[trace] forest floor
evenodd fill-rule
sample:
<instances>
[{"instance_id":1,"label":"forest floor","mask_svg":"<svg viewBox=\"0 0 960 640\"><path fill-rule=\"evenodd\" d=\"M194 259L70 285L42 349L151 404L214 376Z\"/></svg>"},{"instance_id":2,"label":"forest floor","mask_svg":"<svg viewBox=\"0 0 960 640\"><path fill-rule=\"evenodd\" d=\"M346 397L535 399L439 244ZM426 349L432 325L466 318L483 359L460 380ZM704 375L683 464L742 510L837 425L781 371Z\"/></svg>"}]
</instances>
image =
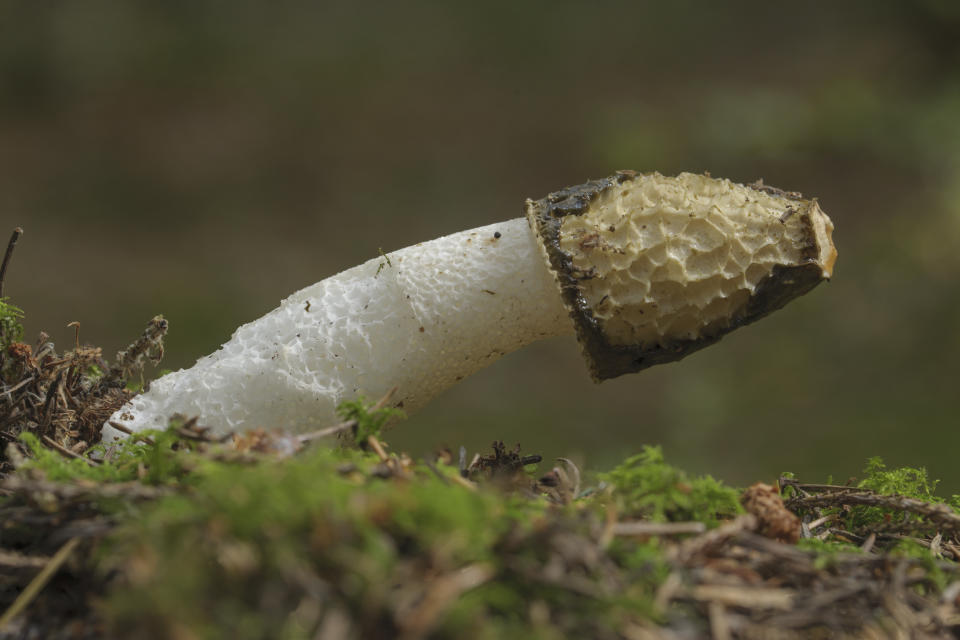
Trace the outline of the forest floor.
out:
<instances>
[{"instance_id":1,"label":"forest floor","mask_svg":"<svg viewBox=\"0 0 960 640\"><path fill-rule=\"evenodd\" d=\"M540 469L541 456L496 441L485 453L442 450L418 460L389 448L387 397L373 404L360 400L341 406L342 423L312 434L257 431L216 439L191 417L173 417L168 430L137 434L110 448L98 444L102 422L139 390L144 362L160 360L166 323L160 316L109 364L98 348L76 344L60 353L44 334L28 345L18 322L23 313L3 296L0 269L0 638L626 638L956 637L960 628L960 498L941 499L922 468L889 469L873 458L858 481L816 484L784 473L777 486L727 487L708 476L694 477L668 464L658 447L648 447L607 472L585 472L563 458Z\"/></svg>"}]
</instances>

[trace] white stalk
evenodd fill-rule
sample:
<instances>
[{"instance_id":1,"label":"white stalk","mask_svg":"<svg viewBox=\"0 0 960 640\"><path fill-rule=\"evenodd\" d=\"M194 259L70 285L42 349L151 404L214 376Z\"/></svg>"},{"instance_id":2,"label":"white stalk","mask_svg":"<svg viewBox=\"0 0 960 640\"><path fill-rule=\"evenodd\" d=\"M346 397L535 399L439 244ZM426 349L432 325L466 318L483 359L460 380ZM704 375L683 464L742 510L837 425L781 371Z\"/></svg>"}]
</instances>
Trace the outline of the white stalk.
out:
<instances>
[{"instance_id":1,"label":"white stalk","mask_svg":"<svg viewBox=\"0 0 960 640\"><path fill-rule=\"evenodd\" d=\"M526 220L518 218L415 245L374 259L298 291L265 316L239 328L220 350L199 360L194 367L166 375L111 418L134 430L164 427L170 414L201 415L202 422L220 434L242 427L282 427L303 431L330 425L338 403L362 394L375 399L397 385L394 401L408 413L418 409L443 390L505 354L543 337L573 333L573 327ZM110 439L121 434L107 425L103 437Z\"/></svg>"},{"instance_id":2,"label":"white stalk","mask_svg":"<svg viewBox=\"0 0 960 640\"><path fill-rule=\"evenodd\" d=\"M780 306L830 275L835 254L829 236L832 225L815 203L791 194L688 174L672 178L625 173L555 193L539 201L528 201L527 216L436 239L381 256L310 286L286 298L276 310L240 328L218 351L201 359L192 367L160 378L111 417L133 431L165 427L172 413L197 416L217 434L258 427L308 431L331 424L337 404L362 394L375 399L396 385L393 403L411 414L440 392L498 358L542 337L577 333L595 379L603 379L681 357ZM102 432L105 443L124 436L108 424Z\"/></svg>"}]
</instances>

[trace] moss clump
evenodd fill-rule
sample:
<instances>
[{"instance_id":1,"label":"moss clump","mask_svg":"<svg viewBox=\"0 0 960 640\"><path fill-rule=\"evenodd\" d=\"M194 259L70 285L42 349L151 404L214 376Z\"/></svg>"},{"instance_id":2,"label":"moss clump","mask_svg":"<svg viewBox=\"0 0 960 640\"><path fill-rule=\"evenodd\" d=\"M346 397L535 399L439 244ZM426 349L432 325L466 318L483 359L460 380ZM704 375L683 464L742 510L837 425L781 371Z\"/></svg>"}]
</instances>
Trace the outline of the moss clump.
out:
<instances>
[{"instance_id":1,"label":"moss clump","mask_svg":"<svg viewBox=\"0 0 960 640\"><path fill-rule=\"evenodd\" d=\"M954 565L945 565L941 562L931 553L930 548L913 539L901 539L889 551L890 555L907 560L912 560L922 566L922 579L915 582L915 590L921 593L936 593L945 589L950 582L957 579ZM945 570L945 566L950 568L949 572Z\"/></svg>"},{"instance_id":2,"label":"moss clump","mask_svg":"<svg viewBox=\"0 0 960 640\"><path fill-rule=\"evenodd\" d=\"M24 331L20 321L24 316L24 312L19 308L8 302L8 297L0 298L0 350L5 351L14 342L18 342L22 340Z\"/></svg>"},{"instance_id":3,"label":"moss clump","mask_svg":"<svg viewBox=\"0 0 960 640\"><path fill-rule=\"evenodd\" d=\"M862 536L872 533L882 534L927 532L948 521L953 529L960 525L957 514L960 501L955 495L950 502L934 494L938 481L929 479L925 468L905 467L889 469L879 457L868 459L864 478L854 486L814 485L811 487L824 493L806 497L798 489L804 487L787 474L781 477L781 483L785 482L791 503L799 507L814 504L820 507L817 517L825 516L833 521L835 527Z\"/></svg>"},{"instance_id":4,"label":"moss clump","mask_svg":"<svg viewBox=\"0 0 960 640\"><path fill-rule=\"evenodd\" d=\"M28 449L29 459L22 464L22 470L38 470L49 480L56 482L68 482L78 480L86 480L101 483L138 481L150 485L174 485L186 480L191 469L196 463L196 459L186 455L194 446L190 441L182 438L176 431L179 426L175 423L165 431L150 430L136 434L125 441L122 446L111 448L107 461L98 461L94 458L65 458L62 454L47 447L32 433L23 431L18 438ZM100 444L91 450L103 458L107 455L108 448Z\"/></svg>"},{"instance_id":5,"label":"moss clump","mask_svg":"<svg viewBox=\"0 0 960 640\"><path fill-rule=\"evenodd\" d=\"M925 468L904 467L888 469L880 457L873 457L868 460L864 471L865 477L857 484L858 488L869 490L882 495L897 495L933 503L941 503L945 501L934 494L938 481L929 479ZM852 527L860 527L887 521L891 516L891 510L879 507L858 506L850 509L845 521Z\"/></svg>"},{"instance_id":6,"label":"moss clump","mask_svg":"<svg viewBox=\"0 0 960 640\"><path fill-rule=\"evenodd\" d=\"M598 522L591 510L547 510L545 502L505 496L495 491L469 491L422 466L410 465L405 478L379 479L376 472L381 463L378 457L358 451L321 449L284 461L264 461L249 467L210 462L195 467L192 492L165 498L116 532L107 544L102 568L123 576L103 607L115 634L128 637L172 637L187 631L198 638L313 638L323 619L344 619L354 635L373 638L432 632L449 637L530 637L525 603L540 602L548 615L540 630L556 638L575 631L594 638L599 628L617 625L623 617L650 614L653 588L664 572L653 569L652 549L624 543L615 554L601 555L589 531Z\"/></svg>"},{"instance_id":7,"label":"moss clump","mask_svg":"<svg viewBox=\"0 0 960 640\"><path fill-rule=\"evenodd\" d=\"M803 538L797 542L797 548L817 553L820 557L827 558L838 553L849 552L861 552L860 547L850 542L835 539L827 540L823 540L816 538Z\"/></svg>"},{"instance_id":8,"label":"moss clump","mask_svg":"<svg viewBox=\"0 0 960 640\"><path fill-rule=\"evenodd\" d=\"M401 505L400 496L385 491L390 485L378 482L362 495L351 490L357 483L350 477L366 467L367 459L330 451L319 451L303 459L237 469L214 463L198 470L197 494L164 499L137 521L118 531L108 547L117 569L122 570L126 587L114 590L105 610L118 634L124 636L169 637L187 629L196 637L309 637L318 616L324 616L326 606L339 607L349 619L364 619L380 608L392 585L391 575L399 556L397 543L386 532L395 531L413 551L419 545L428 546L411 531L410 518L424 517L425 526L461 516L468 523L475 510L469 501L443 500L442 490L430 500L414 502L414 493ZM453 537L437 563L476 560L484 551L483 529L470 528ZM307 597L316 600L316 606L291 615ZM336 471L340 466L351 469L344 476ZM163 562L175 556L177 563Z\"/></svg>"},{"instance_id":9,"label":"moss clump","mask_svg":"<svg viewBox=\"0 0 960 640\"><path fill-rule=\"evenodd\" d=\"M354 400L343 402L337 408L337 414L346 421L356 421L354 432L355 442L364 447L370 436L378 437L384 425L393 417L402 418L406 416L401 409L386 407L379 408L370 405L366 398L361 395Z\"/></svg>"},{"instance_id":10,"label":"moss clump","mask_svg":"<svg viewBox=\"0 0 960 640\"><path fill-rule=\"evenodd\" d=\"M729 518L743 512L739 502L739 491L723 485L710 476L689 477L685 472L666 463L661 448L657 446L646 446L641 453L629 458L610 472L599 475L602 480L612 485L615 502L622 516L649 519L655 521L699 521L714 527L721 519Z\"/></svg>"},{"instance_id":11,"label":"moss clump","mask_svg":"<svg viewBox=\"0 0 960 640\"><path fill-rule=\"evenodd\" d=\"M8 298L0 298L0 382L12 382L12 372L15 360L7 355L11 345L22 340L24 331L20 321L24 316L23 310L8 302Z\"/></svg>"},{"instance_id":12,"label":"moss clump","mask_svg":"<svg viewBox=\"0 0 960 640\"><path fill-rule=\"evenodd\" d=\"M59 487L88 487L92 500L67 491L44 507L51 541L63 513L106 516L114 529L89 552L77 573L65 575L47 591L77 584L78 575L94 576L87 588L96 600L93 619L107 637L306 638L318 637L371 638L629 638L658 633L658 627L706 633L710 610L703 600L720 588L757 589L768 594L844 592L842 607L863 612L877 612L883 590L909 589L923 606L938 606L941 591L957 572L918 544L900 544L877 555L831 541L804 540L798 548L770 541L759 545L755 532L737 529L750 518L727 519L738 514L737 492L709 478L694 478L666 464L659 449L651 446L602 477L608 488L565 503L536 497L537 483L505 484L481 472L465 480L452 460L417 463L404 456L386 455L382 446L304 449L282 452L270 443L290 436L254 432L225 445L202 439L194 424L174 422L168 430L123 442L97 467L53 453L28 436L21 439L32 461L20 465L17 477L45 479L35 488L16 482L17 493L0 501L0 513L17 514ZM832 600L825 609L773 612L744 600L738 620L743 624L763 613L766 632L800 620L805 627L856 632L863 625L848 615L831 617ZM611 533L618 520L727 520L724 532L712 531L696 537ZM96 498L98 489L133 480L116 488L131 489L145 483L164 487L134 500L115 492ZM879 587L849 590L853 578ZM360 420L374 411L362 404L356 408Z\"/></svg>"}]
</instances>

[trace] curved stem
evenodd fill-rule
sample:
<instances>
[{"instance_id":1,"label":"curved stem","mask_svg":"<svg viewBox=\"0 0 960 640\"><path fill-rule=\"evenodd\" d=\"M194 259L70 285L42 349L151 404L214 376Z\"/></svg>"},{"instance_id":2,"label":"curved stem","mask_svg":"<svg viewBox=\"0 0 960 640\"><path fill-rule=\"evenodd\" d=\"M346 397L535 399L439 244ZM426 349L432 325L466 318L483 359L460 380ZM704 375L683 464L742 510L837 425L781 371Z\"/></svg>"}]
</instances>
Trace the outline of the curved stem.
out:
<instances>
[{"instance_id":1,"label":"curved stem","mask_svg":"<svg viewBox=\"0 0 960 640\"><path fill-rule=\"evenodd\" d=\"M239 427L283 427L305 432L334 423L336 405L360 394L377 398L395 385L399 388L393 404L412 413L443 390L504 355L540 338L573 333L573 326L526 220L516 219L424 242L374 259L292 294L276 310L242 327L217 352L199 360L194 367L162 377L110 418L135 431L165 427L169 414L200 415L201 423L222 434ZM108 424L103 431L105 442L124 436Z\"/></svg>"}]
</instances>

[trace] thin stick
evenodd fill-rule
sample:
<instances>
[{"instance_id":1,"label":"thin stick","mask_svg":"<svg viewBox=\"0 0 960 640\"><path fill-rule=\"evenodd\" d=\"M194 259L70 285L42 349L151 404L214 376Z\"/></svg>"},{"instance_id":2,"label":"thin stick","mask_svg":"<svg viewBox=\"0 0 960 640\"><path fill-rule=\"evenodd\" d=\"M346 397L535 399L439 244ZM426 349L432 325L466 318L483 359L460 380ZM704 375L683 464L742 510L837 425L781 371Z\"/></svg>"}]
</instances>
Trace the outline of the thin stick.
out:
<instances>
[{"instance_id":1,"label":"thin stick","mask_svg":"<svg viewBox=\"0 0 960 640\"><path fill-rule=\"evenodd\" d=\"M781 477L778 482L781 488L788 487L792 487L800 490L819 491L866 491L855 486L827 484L807 483L801 483L797 480L793 478Z\"/></svg>"},{"instance_id":2,"label":"thin stick","mask_svg":"<svg viewBox=\"0 0 960 640\"><path fill-rule=\"evenodd\" d=\"M730 640L732 637L730 629L730 625L726 615L725 605L720 602L713 601L708 604L708 615L711 631L711 635L714 640Z\"/></svg>"},{"instance_id":3,"label":"thin stick","mask_svg":"<svg viewBox=\"0 0 960 640\"><path fill-rule=\"evenodd\" d=\"M23 231L21 227L15 227L8 243L2 264L0 264L0 298L3 298L3 289L4 279L7 267L12 255L14 247L19 239L22 235Z\"/></svg>"},{"instance_id":4,"label":"thin stick","mask_svg":"<svg viewBox=\"0 0 960 640\"><path fill-rule=\"evenodd\" d=\"M371 409L371 411L379 410L385 407L389 402L398 389L398 386L393 386Z\"/></svg>"},{"instance_id":5,"label":"thin stick","mask_svg":"<svg viewBox=\"0 0 960 640\"><path fill-rule=\"evenodd\" d=\"M369 435L367 441L368 445L373 449L382 462L387 462L389 458L382 446L380 442L374 435Z\"/></svg>"},{"instance_id":6,"label":"thin stick","mask_svg":"<svg viewBox=\"0 0 960 640\"><path fill-rule=\"evenodd\" d=\"M953 532L960 532L960 517L947 505L940 503L931 503L895 494L889 495L876 494L869 491L859 490L855 492L841 492L820 494L807 497L789 499L787 503L789 508L828 507L846 505L854 505L873 506L919 514L941 529L948 529Z\"/></svg>"},{"instance_id":7,"label":"thin stick","mask_svg":"<svg viewBox=\"0 0 960 640\"><path fill-rule=\"evenodd\" d=\"M612 501L607 504L605 512L604 525L600 536L598 540L598 544L601 549L607 549L610 545L615 537L614 532L614 528L618 521L617 510Z\"/></svg>"},{"instance_id":8,"label":"thin stick","mask_svg":"<svg viewBox=\"0 0 960 640\"><path fill-rule=\"evenodd\" d=\"M350 420L313 432L297 436L297 440L300 444L304 444L312 440L336 434L350 429L357 425L357 420ZM369 410L374 411L384 408L399 388L395 385Z\"/></svg>"},{"instance_id":9,"label":"thin stick","mask_svg":"<svg viewBox=\"0 0 960 640\"><path fill-rule=\"evenodd\" d=\"M114 421L108 421L108 424L114 428L130 436L136 436L137 432L132 431L132 430L118 422ZM152 438L145 436L139 436L142 440L151 445L155 444Z\"/></svg>"},{"instance_id":10,"label":"thin stick","mask_svg":"<svg viewBox=\"0 0 960 640\"><path fill-rule=\"evenodd\" d=\"M808 524L809 529L812 530L817 528L829 522L835 518L834 514L829 514L831 515L824 516L813 521Z\"/></svg>"},{"instance_id":11,"label":"thin stick","mask_svg":"<svg viewBox=\"0 0 960 640\"><path fill-rule=\"evenodd\" d=\"M458 475L449 476L451 480L464 488L474 492L478 491L477 486L475 483L469 480Z\"/></svg>"},{"instance_id":12,"label":"thin stick","mask_svg":"<svg viewBox=\"0 0 960 640\"><path fill-rule=\"evenodd\" d=\"M115 421L109 421L110 426L128 435L133 435L136 433L122 424Z\"/></svg>"},{"instance_id":13,"label":"thin stick","mask_svg":"<svg viewBox=\"0 0 960 640\"><path fill-rule=\"evenodd\" d=\"M75 327L75 346L78 352L80 348L79 339L80 321L72 321L65 326L69 327Z\"/></svg>"},{"instance_id":14,"label":"thin stick","mask_svg":"<svg viewBox=\"0 0 960 640\"><path fill-rule=\"evenodd\" d=\"M0 551L0 566L18 568L29 568L42 569L50 561L50 557L42 557L22 555L14 552Z\"/></svg>"},{"instance_id":15,"label":"thin stick","mask_svg":"<svg viewBox=\"0 0 960 640\"><path fill-rule=\"evenodd\" d=\"M54 409L56 404L57 390L63 380L64 372L61 371L47 390L47 397L44 403L40 425L41 430L45 430L50 426Z\"/></svg>"},{"instance_id":16,"label":"thin stick","mask_svg":"<svg viewBox=\"0 0 960 640\"><path fill-rule=\"evenodd\" d=\"M871 532L864 543L861 546L861 551L864 553L869 553L872 549L875 543L876 539L876 533Z\"/></svg>"},{"instance_id":17,"label":"thin stick","mask_svg":"<svg viewBox=\"0 0 960 640\"><path fill-rule=\"evenodd\" d=\"M446 609L465 592L484 584L495 576L495 572L488 566L477 563L454 571L448 574L434 577L416 607L397 622L402 632L400 636L401 640L424 637L434 630Z\"/></svg>"},{"instance_id":18,"label":"thin stick","mask_svg":"<svg viewBox=\"0 0 960 640\"><path fill-rule=\"evenodd\" d=\"M423 459L423 462L428 468L443 484L448 485L450 484L450 480L440 472L438 468L430 461L426 459Z\"/></svg>"},{"instance_id":19,"label":"thin stick","mask_svg":"<svg viewBox=\"0 0 960 640\"><path fill-rule=\"evenodd\" d=\"M0 618L0 632L33 601L68 558L79 542L80 538L72 538L61 547L46 566L40 571Z\"/></svg>"},{"instance_id":20,"label":"thin stick","mask_svg":"<svg viewBox=\"0 0 960 640\"><path fill-rule=\"evenodd\" d=\"M17 390L33 381L34 378L31 374L31 376L21 381L15 385L10 388L0 392L0 395L8 395L9 398L12 399L12 393Z\"/></svg>"},{"instance_id":21,"label":"thin stick","mask_svg":"<svg viewBox=\"0 0 960 640\"><path fill-rule=\"evenodd\" d=\"M357 420L350 420L345 422L313 432L297 436L297 439L300 444L304 444L310 441L345 431L350 429L357 425Z\"/></svg>"},{"instance_id":22,"label":"thin stick","mask_svg":"<svg viewBox=\"0 0 960 640\"><path fill-rule=\"evenodd\" d=\"M96 461L78 454L64 447L45 434L42 438L47 444L68 458L74 458L83 460L89 465L94 467L99 466L100 463Z\"/></svg>"},{"instance_id":23,"label":"thin stick","mask_svg":"<svg viewBox=\"0 0 960 640\"><path fill-rule=\"evenodd\" d=\"M790 610L796 598L796 592L785 588L747 587L717 584L704 584L693 587L689 592L689 597L695 600L703 602L714 602L735 607L754 609Z\"/></svg>"},{"instance_id":24,"label":"thin stick","mask_svg":"<svg viewBox=\"0 0 960 640\"><path fill-rule=\"evenodd\" d=\"M620 522L613 525L612 530L613 535L626 536L664 536L688 534L700 534L706 532L706 524L697 521L689 522L668 522L664 523L658 522L639 521L635 522Z\"/></svg>"}]
</instances>

